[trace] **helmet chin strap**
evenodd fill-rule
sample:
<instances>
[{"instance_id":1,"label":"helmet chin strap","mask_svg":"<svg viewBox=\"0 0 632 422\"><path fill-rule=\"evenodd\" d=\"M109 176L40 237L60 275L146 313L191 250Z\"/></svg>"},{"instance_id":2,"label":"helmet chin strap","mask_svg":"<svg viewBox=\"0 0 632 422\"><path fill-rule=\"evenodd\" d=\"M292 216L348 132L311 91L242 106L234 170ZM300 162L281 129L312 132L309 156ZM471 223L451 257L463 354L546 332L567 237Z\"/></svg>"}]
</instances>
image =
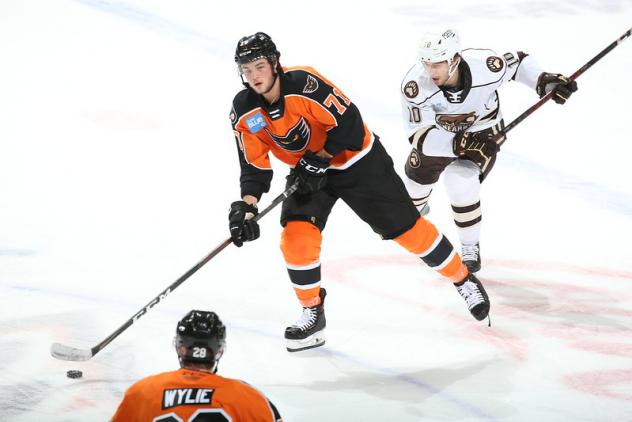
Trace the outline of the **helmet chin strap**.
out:
<instances>
[{"instance_id":1,"label":"helmet chin strap","mask_svg":"<svg viewBox=\"0 0 632 422\"><path fill-rule=\"evenodd\" d=\"M452 77L458 68L458 66L460 62L460 56L459 58L455 60L454 57L449 64L448 73L448 80Z\"/></svg>"}]
</instances>

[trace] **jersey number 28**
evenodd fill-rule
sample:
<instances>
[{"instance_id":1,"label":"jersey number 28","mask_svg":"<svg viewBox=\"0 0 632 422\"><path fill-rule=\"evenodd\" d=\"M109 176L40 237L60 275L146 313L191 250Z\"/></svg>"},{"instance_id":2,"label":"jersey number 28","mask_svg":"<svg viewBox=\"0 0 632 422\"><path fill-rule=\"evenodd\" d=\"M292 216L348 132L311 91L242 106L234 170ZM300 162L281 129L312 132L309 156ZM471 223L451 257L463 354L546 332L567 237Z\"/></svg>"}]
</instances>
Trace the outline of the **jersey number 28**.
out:
<instances>
[{"instance_id":1,"label":"jersey number 28","mask_svg":"<svg viewBox=\"0 0 632 422\"><path fill-rule=\"evenodd\" d=\"M189 418L186 421L174 413L171 413L157 417L151 422L232 422L232 418L222 409L199 409Z\"/></svg>"}]
</instances>

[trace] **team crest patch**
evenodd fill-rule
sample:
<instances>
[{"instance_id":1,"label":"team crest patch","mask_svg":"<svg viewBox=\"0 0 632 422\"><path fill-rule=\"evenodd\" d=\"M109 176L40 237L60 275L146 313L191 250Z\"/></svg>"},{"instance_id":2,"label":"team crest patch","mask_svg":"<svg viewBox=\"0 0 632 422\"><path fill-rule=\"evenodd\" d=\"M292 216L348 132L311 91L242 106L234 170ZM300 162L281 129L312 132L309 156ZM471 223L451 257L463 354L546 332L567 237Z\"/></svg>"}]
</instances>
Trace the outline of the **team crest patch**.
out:
<instances>
[{"instance_id":1,"label":"team crest patch","mask_svg":"<svg viewBox=\"0 0 632 422\"><path fill-rule=\"evenodd\" d=\"M413 149L410 154L409 159L409 166L412 168L419 168L421 164L421 159L419 154L417 150Z\"/></svg>"},{"instance_id":2,"label":"team crest patch","mask_svg":"<svg viewBox=\"0 0 632 422\"><path fill-rule=\"evenodd\" d=\"M467 129L474 124L478 117L473 111L469 113L457 114L437 114L435 118L435 122L441 127L447 131L454 133L459 131L463 131Z\"/></svg>"},{"instance_id":3,"label":"team crest patch","mask_svg":"<svg viewBox=\"0 0 632 422\"><path fill-rule=\"evenodd\" d=\"M279 135L272 133L268 128L266 131L277 145L284 150L292 152L298 152L304 150L309 142L311 135L311 129L304 117L301 117L297 123L283 135Z\"/></svg>"},{"instance_id":4,"label":"team crest patch","mask_svg":"<svg viewBox=\"0 0 632 422\"><path fill-rule=\"evenodd\" d=\"M487 58L486 62L487 66L491 71L495 73L499 72L503 69L504 63L503 65L503 60L499 57L495 56L491 56Z\"/></svg>"},{"instance_id":5,"label":"team crest patch","mask_svg":"<svg viewBox=\"0 0 632 422\"><path fill-rule=\"evenodd\" d=\"M267 125L265 120L261 113L262 112L257 112L257 113L250 117L246 119L246 123L251 133L256 133L262 129Z\"/></svg>"},{"instance_id":6,"label":"team crest patch","mask_svg":"<svg viewBox=\"0 0 632 422\"><path fill-rule=\"evenodd\" d=\"M313 76L309 75L308 74L307 81L307 82L302 92L307 94L315 92L318 88L318 82Z\"/></svg>"},{"instance_id":7,"label":"team crest patch","mask_svg":"<svg viewBox=\"0 0 632 422\"><path fill-rule=\"evenodd\" d=\"M230 120L233 125L236 123L236 112L235 114L234 108L232 108L229 115Z\"/></svg>"},{"instance_id":8,"label":"team crest patch","mask_svg":"<svg viewBox=\"0 0 632 422\"><path fill-rule=\"evenodd\" d=\"M416 81L412 81L407 82L404 87L404 94L409 98L414 98L418 95L419 91L419 87Z\"/></svg>"}]
</instances>

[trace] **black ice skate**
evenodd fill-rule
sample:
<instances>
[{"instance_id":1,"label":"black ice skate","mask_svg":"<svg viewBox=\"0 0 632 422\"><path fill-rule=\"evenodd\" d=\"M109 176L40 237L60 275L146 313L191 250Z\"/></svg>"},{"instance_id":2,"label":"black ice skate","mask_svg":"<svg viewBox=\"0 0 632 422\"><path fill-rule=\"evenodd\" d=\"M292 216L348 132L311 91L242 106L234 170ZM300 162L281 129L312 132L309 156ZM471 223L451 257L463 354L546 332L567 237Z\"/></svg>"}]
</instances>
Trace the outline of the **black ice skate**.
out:
<instances>
[{"instance_id":1,"label":"black ice skate","mask_svg":"<svg viewBox=\"0 0 632 422\"><path fill-rule=\"evenodd\" d=\"M467 278L459 285L455 285L455 286L460 294L466 302L469 309L474 318L480 321L487 317L490 309L490 302L487 294L481 283L473 274L469 274Z\"/></svg>"},{"instance_id":2,"label":"black ice skate","mask_svg":"<svg viewBox=\"0 0 632 422\"><path fill-rule=\"evenodd\" d=\"M462 250L461 257L462 261L468 269L470 273L475 273L481 269L480 248L478 241L475 245L462 245Z\"/></svg>"},{"instance_id":3,"label":"black ice skate","mask_svg":"<svg viewBox=\"0 0 632 422\"><path fill-rule=\"evenodd\" d=\"M287 350L290 352L295 352L321 346L325 343L324 330L326 326L326 321L324 311L324 303L326 292L322 287L319 294L321 302L318 306L303 308L302 314L298 321L291 326L286 328L285 333L285 337L287 341Z\"/></svg>"}]
</instances>

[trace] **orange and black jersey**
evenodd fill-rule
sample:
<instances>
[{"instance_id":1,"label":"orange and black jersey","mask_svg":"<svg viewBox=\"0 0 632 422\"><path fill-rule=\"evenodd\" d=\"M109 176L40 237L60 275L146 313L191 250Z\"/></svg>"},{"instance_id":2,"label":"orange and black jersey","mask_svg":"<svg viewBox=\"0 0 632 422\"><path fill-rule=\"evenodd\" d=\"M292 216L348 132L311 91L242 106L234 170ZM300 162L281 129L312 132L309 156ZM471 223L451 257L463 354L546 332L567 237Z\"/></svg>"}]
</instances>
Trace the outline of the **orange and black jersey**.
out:
<instances>
[{"instance_id":1,"label":"orange and black jersey","mask_svg":"<svg viewBox=\"0 0 632 422\"><path fill-rule=\"evenodd\" d=\"M312 68L308 67L285 68L283 73L279 74L281 94L279 101L270 105L259 95L249 89L244 89L235 96L230 117L237 143L241 169L241 194L259 197L269 190L272 174L269 154L271 153L280 160L293 167L307 150L316 152L323 148L333 156L330 168L341 170L346 169L365 155L370 149L373 142L373 136L364 123L358 109L338 88Z\"/></svg>"},{"instance_id":2,"label":"orange and black jersey","mask_svg":"<svg viewBox=\"0 0 632 422\"><path fill-rule=\"evenodd\" d=\"M180 369L175 371L167 372L145 378L132 385L126 392L123 400L110 422L182 421L187 422L209 421L256 422L282 422L281 417L272 403L254 388L245 383L206 372L186 369Z\"/></svg>"}]
</instances>

